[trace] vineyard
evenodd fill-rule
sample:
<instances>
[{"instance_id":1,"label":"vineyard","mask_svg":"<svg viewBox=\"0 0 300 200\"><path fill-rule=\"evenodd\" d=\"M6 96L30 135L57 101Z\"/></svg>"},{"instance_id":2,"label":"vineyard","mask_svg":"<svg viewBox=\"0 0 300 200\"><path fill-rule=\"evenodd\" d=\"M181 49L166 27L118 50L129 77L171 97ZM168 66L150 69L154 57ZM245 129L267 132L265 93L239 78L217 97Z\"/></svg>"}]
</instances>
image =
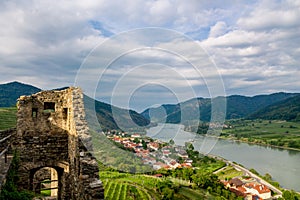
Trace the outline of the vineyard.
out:
<instances>
[{"instance_id":1,"label":"vineyard","mask_svg":"<svg viewBox=\"0 0 300 200\"><path fill-rule=\"evenodd\" d=\"M179 180L174 178L157 178L152 176L146 175L137 175L126 173L113 172L105 171L100 173L101 180L102 180L105 191L104 195L106 200L146 200L150 199L153 200L164 199L164 193L162 188L163 184L169 183L176 186L176 189L171 189L172 187L168 186L168 188L165 192L170 194L174 191L174 195L172 199L191 199L191 191L192 193L193 199L206 199L213 196L208 194L205 190L195 190L188 188L186 183L182 185L178 184Z\"/></svg>"},{"instance_id":2,"label":"vineyard","mask_svg":"<svg viewBox=\"0 0 300 200\"><path fill-rule=\"evenodd\" d=\"M110 200L116 200L145 199L162 199L157 194L155 190L157 184L160 180L156 178L144 175L133 175L124 173L114 172L101 172L100 176L103 181L103 185L105 189L105 199Z\"/></svg>"}]
</instances>

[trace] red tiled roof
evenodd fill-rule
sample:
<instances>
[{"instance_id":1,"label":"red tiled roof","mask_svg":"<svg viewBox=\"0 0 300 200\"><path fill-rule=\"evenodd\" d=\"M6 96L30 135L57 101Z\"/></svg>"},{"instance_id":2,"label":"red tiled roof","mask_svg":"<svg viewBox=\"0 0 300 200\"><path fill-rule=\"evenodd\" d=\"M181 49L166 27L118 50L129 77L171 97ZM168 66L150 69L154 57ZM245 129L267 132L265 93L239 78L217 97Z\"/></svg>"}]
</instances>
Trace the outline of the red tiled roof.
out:
<instances>
[{"instance_id":1,"label":"red tiled roof","mask_svg":"<svg viewBox=\"0 0 300 200\"><path fill-rule=\"evenodd\" d=\"M239 190L241 192L245 193L247 191L244 187L240 186L235 189Z\"/></svg>"},{"instance_id":2,"label":"red tiled roof","mask_svg":"<svg viewBox=\"0 0 300 200\"><path fill-rule=\"evenodd\" d=\"M250 187L258 191L259 194L268 193L270 192L270 189L266 186L262 184L254 183L248 183L244 186L249 187Z\"/></svg>"}]
</instances>

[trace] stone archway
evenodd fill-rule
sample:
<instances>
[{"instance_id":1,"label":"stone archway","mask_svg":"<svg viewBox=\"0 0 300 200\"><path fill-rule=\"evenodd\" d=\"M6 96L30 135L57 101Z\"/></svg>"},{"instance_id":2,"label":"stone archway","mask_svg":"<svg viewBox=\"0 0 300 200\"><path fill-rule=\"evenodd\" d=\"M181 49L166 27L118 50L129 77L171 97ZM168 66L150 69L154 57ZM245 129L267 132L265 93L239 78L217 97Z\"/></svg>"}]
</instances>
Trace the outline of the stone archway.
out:
<instances>
[{"instance_id":1,"label":"stone archway","mask_svg":"<svg viewBox=\"0 0 300 200\"><path fill-rule=\"evenodd\" d=\"M51 192L45 196L50 196L56 199L63 199L62 194L64 182L64 169L56 166L47 166L45 167L41 167L35 168L30 170L30 189L34 192L38 194L44 194L46 193L42 191L49 191Z\"/></svg>"}]
</instances>

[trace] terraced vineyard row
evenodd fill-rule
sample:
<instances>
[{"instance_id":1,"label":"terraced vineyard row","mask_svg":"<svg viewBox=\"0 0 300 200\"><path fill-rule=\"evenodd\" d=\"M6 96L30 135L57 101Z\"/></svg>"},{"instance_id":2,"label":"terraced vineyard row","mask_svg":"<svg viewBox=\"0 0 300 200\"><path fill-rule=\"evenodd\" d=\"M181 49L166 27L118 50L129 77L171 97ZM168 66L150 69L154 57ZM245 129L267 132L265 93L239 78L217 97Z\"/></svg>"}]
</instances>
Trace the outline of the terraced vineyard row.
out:
<instances>
[{"instance_id":1,"label":"terraced vineyard row","mask_svg":"<svg viewBox=\"0 0 300 200\"><path fill-rule=\"evenodd\" d=\"M154 194L151 191L149 194L149 191L143 187L136 184L129 183L124 181L114 180L105 180L103 184L103 185L105 189L105 199L110 200L118 200L137 199L144 199L142 200L153 199L150 197Z\"/></svg>"},{"instance_id":2,"label":"terraced vineyard row","mask_svg":"<svg viewBox=\"0 0 300 200\"><path fill-rule=\"evenodd\" d=\"M130 175L112 172L102 172L101 176L103 181L103 185L105 190L105 199L122 200L130 200L141 199L145 200L152 199L160 199L160 197L155 190L157 184L160 180L152 177L140 175Z\"/></svg>"}]
</instances>

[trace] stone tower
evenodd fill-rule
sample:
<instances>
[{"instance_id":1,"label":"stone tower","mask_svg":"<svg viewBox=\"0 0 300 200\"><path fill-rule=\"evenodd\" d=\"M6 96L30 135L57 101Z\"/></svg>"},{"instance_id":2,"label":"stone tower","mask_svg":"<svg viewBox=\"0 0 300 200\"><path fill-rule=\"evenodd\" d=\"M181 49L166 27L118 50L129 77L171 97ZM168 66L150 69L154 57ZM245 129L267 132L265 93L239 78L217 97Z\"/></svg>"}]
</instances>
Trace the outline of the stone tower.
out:
<instances>
[{"instance_id":1,"label":"stone tower","mask_svg":"<svg viewBox=\"0 0 300 200\"><path fill-rule=\"evenodd\" d=\"M90 152L92 150L91 139L85 117L83 99L83 95L80 89L75 87L71 87L60 90L43 91L29 96L21 96L18 100L17 125L17 132L15 141L13 147L18 151L20 159L20 167L18 172L20 179L17 185L21 188L39 192L45 187L51 188L51 195L58 199L72 199L76 200L89 199L104 199L102 183L99 179L99 171L97 162ZM48 179L47 183L41 181Z\"/></svg>"}]
</instances>

